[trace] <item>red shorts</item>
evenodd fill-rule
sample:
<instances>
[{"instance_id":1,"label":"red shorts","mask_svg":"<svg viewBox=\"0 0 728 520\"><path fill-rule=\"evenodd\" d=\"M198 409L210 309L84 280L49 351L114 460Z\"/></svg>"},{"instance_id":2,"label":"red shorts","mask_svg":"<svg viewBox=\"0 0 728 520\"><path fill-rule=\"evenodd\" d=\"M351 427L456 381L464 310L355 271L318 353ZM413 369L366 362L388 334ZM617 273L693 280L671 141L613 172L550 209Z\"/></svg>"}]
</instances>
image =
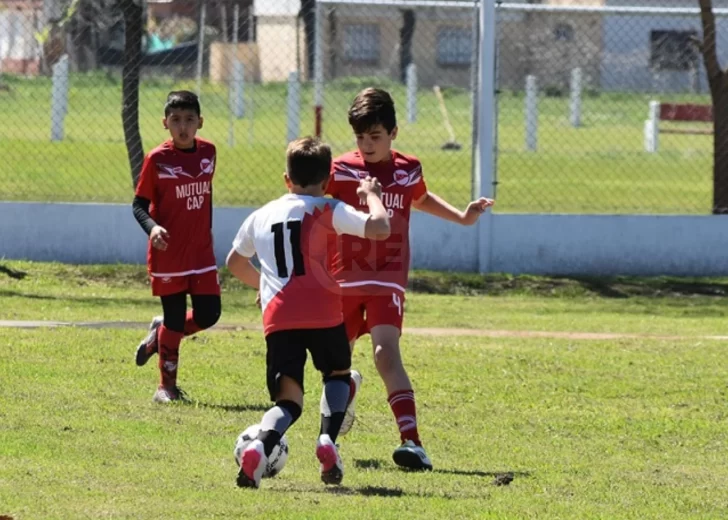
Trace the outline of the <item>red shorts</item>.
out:
<instances>
[{"instance_id":1,"label":"red shorts","mask_svg":"<svg viewBox=\"0 0 728 520\"><path fill-rule=\"evenodd\" d=\"M342 298L343 313L348 339L352 341L370 332L373 327L380 325L392 325L401 331L403 323L404 306L405 298L404 292L398 289L373 285L351 288L342 288L343 293Z\"/></svg>"},{"instance_id":2,"label":"red shorts","mask_svg":"<svg viewBox=\"0 0 728 520\"><path fill-rule=\"evenodd\" d=\"M162 277L150 276L153 296L166 296L183 292L192 295L220 295L220 288L218 274L217 270L213 270L203 273L184 276Z\"/></svg>"}]
</instances>

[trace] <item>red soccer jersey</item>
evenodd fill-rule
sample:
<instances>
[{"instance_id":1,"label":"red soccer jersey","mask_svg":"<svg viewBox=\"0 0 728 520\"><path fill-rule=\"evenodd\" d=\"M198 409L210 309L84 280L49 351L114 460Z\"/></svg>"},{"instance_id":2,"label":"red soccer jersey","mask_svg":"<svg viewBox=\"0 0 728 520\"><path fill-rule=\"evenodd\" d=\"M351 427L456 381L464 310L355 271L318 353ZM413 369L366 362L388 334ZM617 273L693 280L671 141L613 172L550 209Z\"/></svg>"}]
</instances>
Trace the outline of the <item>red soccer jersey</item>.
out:
<instances>
[{"instance_id":1,"label":"red soccer jersey","mask_svg":"<svg viewBox=\"0 0 728 520\"><path fill-rule=\"evenodd\" d=\"M216 154L215 146L207 140L196 138L195 152L177 150L170 139L151 151L145 158L139 182L135 194L151 201L150 213L155 222L167 230L169 234L167 251L156 250L149 243L147 257L148 270L153 277L164 277L186 276L216 270L216 260L214 255L211 225L212 221L212 181L215 170Z\"/></svg>"},{"instance_id":2,"label":"red soccer jersey","mask_svg":"<svg viewBox=\"0 0 728 520\"><path fill-rule=\"evenodd\" d=\"M339 237L337 246L330 251L329 265L341 287L354 287L366 285L376 285L395 288L404 292L407 284L410 261L409 234L409 222L412 203L426 194L427 188L423 178L421 165L418 159L393 150L391 162L371 164L365 162L358 151L349 152L334 160L327 193L367 213L369 207L355 194L360 180L367 176L376 177L383 186L382 200L390 218L391 235L387 239L377 241L348 236Z\"/></svg>"},{"instance_id":3,"label":"red soccer jersey","mask_svg":"<svg viewBox=\"0 0 728 520\"><path fill-rule=\"evenodd\" d=\"M329 236L345 233L364 236L366 224L369 216L339 201L322 197L288 194L258 209L245 220L232 244L238 254L247 257L257 256L260 262L261 276L260 292L265 335L282 330L328 328L338 325L343 321L341 296L339 286L326 267Z\"/></svg>"}]
</instances>

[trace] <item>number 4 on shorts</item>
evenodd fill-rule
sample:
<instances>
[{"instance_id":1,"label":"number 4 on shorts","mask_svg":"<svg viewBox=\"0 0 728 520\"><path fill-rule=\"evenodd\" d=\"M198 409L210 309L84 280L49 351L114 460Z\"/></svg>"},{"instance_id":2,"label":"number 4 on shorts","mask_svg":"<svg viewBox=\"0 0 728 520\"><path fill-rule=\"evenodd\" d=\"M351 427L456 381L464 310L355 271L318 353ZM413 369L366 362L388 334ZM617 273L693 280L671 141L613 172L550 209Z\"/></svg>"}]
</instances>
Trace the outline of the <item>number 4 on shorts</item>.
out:
<instances>
[{"instance_id":1,"label":"number 4 on shorts","mask_svg":"<svg viewBox=\"0 0 728 520\"><path fill-rule=\"evenodd\" d=\"M398 308L398 312L399 316L402 316L402 303L401 299L397 293L393 293L392 296L393 304Z\"/></svg>"}]
</instances>

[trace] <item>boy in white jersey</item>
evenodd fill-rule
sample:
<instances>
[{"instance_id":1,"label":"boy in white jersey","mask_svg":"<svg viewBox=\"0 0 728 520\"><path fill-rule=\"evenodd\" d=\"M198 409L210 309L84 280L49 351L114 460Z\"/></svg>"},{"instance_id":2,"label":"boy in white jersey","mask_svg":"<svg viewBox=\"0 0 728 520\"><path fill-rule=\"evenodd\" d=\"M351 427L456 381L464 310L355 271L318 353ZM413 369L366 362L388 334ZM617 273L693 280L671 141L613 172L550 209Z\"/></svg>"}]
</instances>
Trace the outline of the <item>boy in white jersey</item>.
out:
<instances>
[{"instance_id":1,"label":"boy in white jersey","mask_svg":"<svg viewBox=\"0 0 728 520\"><path fill-rule=\"evenodd\" d=\"M267 384L271 400L276 403L262 417L260 434L242 453L237 483L241 487L258 487L269 456L281 437L301 415L303 399L303 379L307 350L311 355L315 366L323 375L325 399L321 399L321 427L316 450L322 481L327 484L339 484L343 477L343 466L335 443L349 399L351 354L343 319L340 291L337 283L327 269L327 254L333 236L345 233L376 240L388 238L390 230L389 218L380 198L381 186L376 179L366 178L359 183L358 195L368 203L369 215L339 201L324 197L332 160L330 147L312 138L302 138L288 145L285 181L290 193L267 204L248 217L239 230L227 259L227 265L233 275L251 287L259 289L267 349ZM256 253L260 264L260 272L249 262Z\"/></svg>"}]
</instances>

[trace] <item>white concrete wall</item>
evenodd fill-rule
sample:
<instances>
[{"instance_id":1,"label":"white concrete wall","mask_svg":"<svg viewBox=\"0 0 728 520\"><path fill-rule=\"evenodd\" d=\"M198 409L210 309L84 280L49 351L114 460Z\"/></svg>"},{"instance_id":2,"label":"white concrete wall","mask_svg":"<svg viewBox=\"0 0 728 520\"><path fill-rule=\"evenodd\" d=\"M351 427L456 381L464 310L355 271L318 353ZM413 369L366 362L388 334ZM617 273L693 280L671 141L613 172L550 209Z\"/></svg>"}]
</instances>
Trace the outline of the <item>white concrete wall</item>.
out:
<instances>
[{"instance_id":1,"label":"white concrete wall","mask_svg":"<svg viewBox=\"0 0 728 520\"><path fill-rule=\"evenodd\" d=\"M145 263L147 239L133 216L131 205L113 204L15 203L11 202L0 202L0 258L42 261L54 261L79 264L106 263ZM252 212L253 208L215 208L213 218L216 254L220 263L224 262L225 256L229 250L233 238L243 220Z\"/></svg>"},{"instance_id":2,"label":"white concrete wall","mask_svg":"<svg viewBox=\"0 0 728 520\"><path fill-rule=\"evenodd\" d=\"M482 221L483 225L465 228L416 212L412 219L413 268L475 272L483 265L493 272L547 274L632 275L728 275L728 216L659 216L539 215L495 214ZM141 263L145 261L146 239L133 217L130 205L14 203L0 201L0 258L73 263ZM217 262L222 263L240 224L254 208L216 208L213 216Z\"/></svg>"},{"instance_id":3,"label":"white concrete wall","mask_svg":"<svg viewBox=\"0 0 728 520\"><path fill-rule=\"evenodd\" d=\"M670 216L554 215L494 215L490 270L494 272L545 274L634 275L676 275L707 276L728 274L728 216Z\"/></svg>"}]
</instances>

